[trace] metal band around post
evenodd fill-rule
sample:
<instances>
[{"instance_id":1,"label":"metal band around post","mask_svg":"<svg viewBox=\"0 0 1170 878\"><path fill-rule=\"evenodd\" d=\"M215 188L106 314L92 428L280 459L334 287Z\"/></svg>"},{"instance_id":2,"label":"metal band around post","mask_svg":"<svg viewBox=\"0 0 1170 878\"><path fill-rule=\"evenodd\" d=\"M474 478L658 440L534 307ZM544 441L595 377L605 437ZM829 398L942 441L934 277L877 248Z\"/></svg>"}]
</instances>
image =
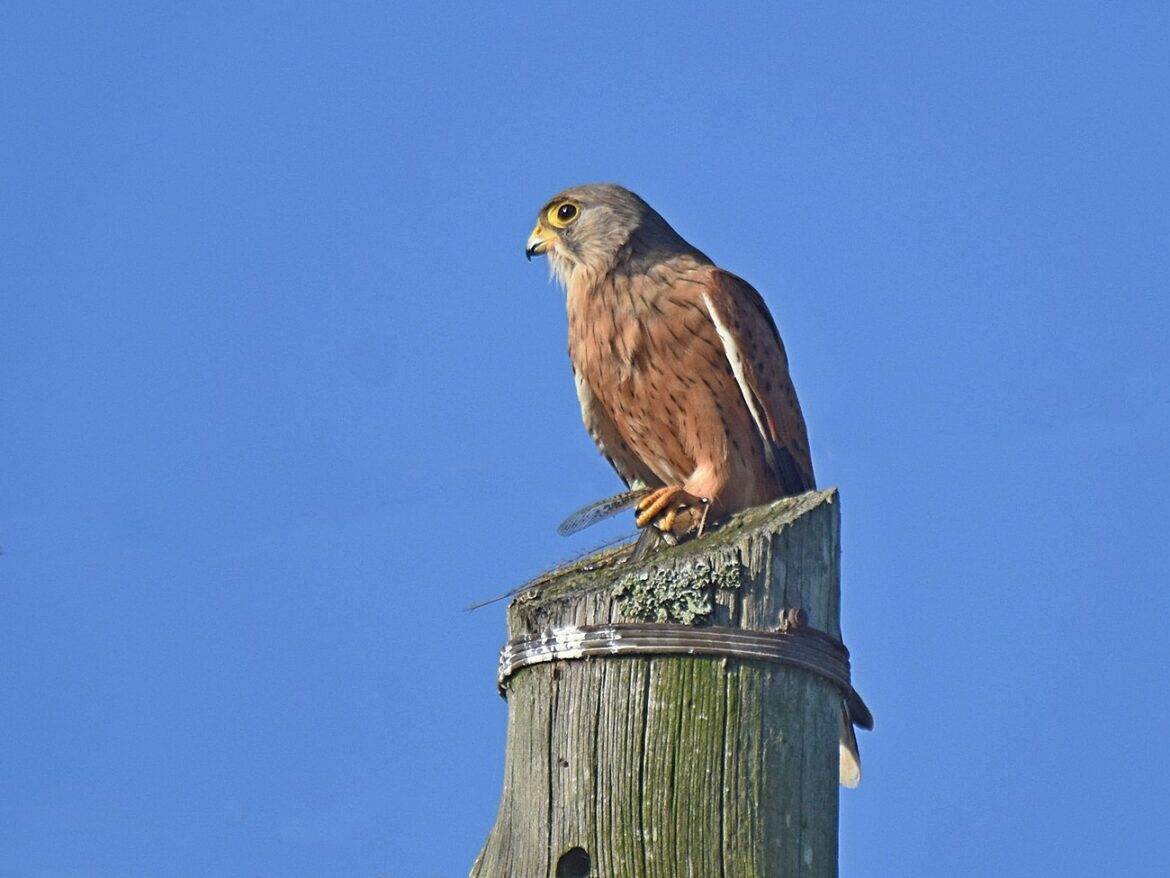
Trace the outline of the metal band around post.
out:
<instances>
[{"instance_id":1,"label":"metal band around post","mask_svg":"<svg viewBox=\"0 0 1170 878\"><path fill-rule=\"evenodd\" d=\"M778 631L772 632L713 626L705 627L659 623L616 623L607 625L558 627L509 641L501 650L497 681L502 695L510 675L525 667L545 662L612 656L652 655L696 655L755 661L777 662L804 669L825 678L841 689L850 700L860 701L851 684L849 652L840 641L821 631L799 625L794 615L793 623Z\"/></svg>"}]
</instances>

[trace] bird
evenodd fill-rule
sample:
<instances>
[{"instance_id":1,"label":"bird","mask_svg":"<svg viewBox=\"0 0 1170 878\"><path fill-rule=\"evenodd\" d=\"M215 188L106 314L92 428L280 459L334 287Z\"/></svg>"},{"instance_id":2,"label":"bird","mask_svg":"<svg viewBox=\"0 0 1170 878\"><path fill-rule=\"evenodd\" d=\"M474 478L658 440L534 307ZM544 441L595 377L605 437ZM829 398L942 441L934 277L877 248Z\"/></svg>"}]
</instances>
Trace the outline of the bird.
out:
<instances>
[{"instance_id":1,"label":"bird","mask_svg":"<svg viewBox=\"0 0 1170 878\"><path fill-rule=\"evenodd\" d=\"M643 198L617 184L589 184L567 188L543 206L525 248L527 259L544 254L566 294L569 354L584 424L601 452L631 492L618 496L636 498L635 521L644 538L658 534L670 542L740 510L816 488L807 430L777 325L760 294L747 281L715 265L706 255L686 241Z\"/></svg>"},{"instance_id":2,"label":"bird","mask_svg":"<svg viewBox=\"0 0 1170 878\"><path fill-rule=\"evenodd\" d=\"M525 247L526 258L544 254L566 294L569 354L585 427L629 490L586 507L561 524L565 533L634 502L641 547L660 545L647 538L661 536L669 543L711 521L746 508L816 489L806 425L789 371L787 356L776 323L761 296L747 281L719 267L687 241L638 195L616 184L588 184L565 189L543 205ZM855 694L841 703L839 738L840 783L853 788L860 782L860 757L853 725L872 729L872 716Z\"/></svg>"}]
</instances>

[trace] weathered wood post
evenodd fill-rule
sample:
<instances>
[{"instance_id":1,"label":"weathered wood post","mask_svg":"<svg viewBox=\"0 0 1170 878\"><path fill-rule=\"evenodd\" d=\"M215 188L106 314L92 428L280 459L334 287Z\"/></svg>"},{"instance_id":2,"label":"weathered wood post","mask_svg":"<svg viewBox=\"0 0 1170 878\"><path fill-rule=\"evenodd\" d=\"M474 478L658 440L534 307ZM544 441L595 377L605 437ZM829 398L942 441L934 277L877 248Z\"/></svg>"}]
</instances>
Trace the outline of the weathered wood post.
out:
<instances>
[{"instance_id":1,"label":"weathered wood post","mask_svg":"<svg viewBox=\"0 0 1170 878\"><path fill-rule=\"evenodd\" d=\"M817 650L828 638L788 638L775 632L797 620L839 639L839 506L835 489L786 499L742 514L717 531L635 565L607 566L601 555L558 573L515 599L508 610L510 646L501 657L501 682L509 703L505 780L497 821L470 873L475 878L793 878L837 876L838 736L849 663L844 659L845 683L809 669L821 661L815 657L784 664L764 655L772 641L791 639ZM739 643L735 658L727 658L727 643Z\"/></svg>"}]
</instances>

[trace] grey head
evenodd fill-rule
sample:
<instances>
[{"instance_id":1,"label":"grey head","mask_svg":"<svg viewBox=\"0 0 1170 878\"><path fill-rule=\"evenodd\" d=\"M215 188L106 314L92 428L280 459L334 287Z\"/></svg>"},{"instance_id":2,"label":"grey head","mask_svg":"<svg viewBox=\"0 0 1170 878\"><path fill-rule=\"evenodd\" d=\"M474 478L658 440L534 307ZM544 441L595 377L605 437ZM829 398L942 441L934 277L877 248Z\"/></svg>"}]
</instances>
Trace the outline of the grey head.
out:
<instances>
[{"instance_id":1,"label":"grey head","mask_svg":"<svg viewBox=\"0 0 1170 878\"><path fill-rule=\"evenodd\" d=\"M683 254L692 255L705 263L709 260L684 240L660 215L635 193L617 184L588 184L569 188L559 193L547 202L538 215L536 226L527 242L526 257L547 253L554 273L565 287L577 269L586 269L596 277L616 272L629 274L644 272L655 264Z\"/></svg>"}]
</instances>

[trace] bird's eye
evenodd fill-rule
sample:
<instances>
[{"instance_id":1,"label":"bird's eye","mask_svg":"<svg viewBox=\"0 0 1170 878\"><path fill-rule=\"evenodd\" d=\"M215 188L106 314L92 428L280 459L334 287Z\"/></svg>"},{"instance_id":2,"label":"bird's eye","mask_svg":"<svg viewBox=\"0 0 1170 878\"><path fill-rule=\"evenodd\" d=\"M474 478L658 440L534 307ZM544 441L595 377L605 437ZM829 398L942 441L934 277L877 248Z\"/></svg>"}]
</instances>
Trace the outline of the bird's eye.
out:
<instances>
[{"instance_id":1,"label":"bird's eye","mask_svg":"<svg viewBox=\"0 0 1170 878\"><path fill-rule=\"evenodd\" d=\"M564 228L576 220L580 213L580 207L576 202L566 201L550 208L547 215L548 222L558 228Z\"/></svg>"}]
</instances>

